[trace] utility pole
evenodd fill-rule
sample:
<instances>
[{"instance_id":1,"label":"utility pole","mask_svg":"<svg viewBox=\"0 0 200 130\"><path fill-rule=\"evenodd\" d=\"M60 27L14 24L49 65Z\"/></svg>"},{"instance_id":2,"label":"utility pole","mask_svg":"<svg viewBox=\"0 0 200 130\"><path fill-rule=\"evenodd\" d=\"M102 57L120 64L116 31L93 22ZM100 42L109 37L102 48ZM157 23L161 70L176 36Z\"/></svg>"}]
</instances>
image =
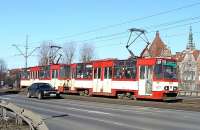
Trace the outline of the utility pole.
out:
<instances>
[{"instance_id":1,"label":"utility pole","mask_svg":"<svg viewBox=\"0 0 200 130\"><path fill-rule=\"evenodd\" d=\"M25 53L25 68L27 68L28 56L28 35L26 35L26 40Z\"/></svg>"},{"instance_id":2,"label":"utility pole","mask_svg":"<svg viewBox=\"0 0 200 130\"><path fill-rule=\"evenodd\" d=\"M28 59L31 55L32 57L32 55L36 50L40 48L41 47L35 47L29 54L28 48L29 50L28 41L28 35L26 35L26 39L25 48L25 52L24 52L20 49L18 45L14 44L11 46L13 46L19 51L20 55L24 57L25 61L25 67L27 70L28 64Z\"/></svg>"}]
</instances>

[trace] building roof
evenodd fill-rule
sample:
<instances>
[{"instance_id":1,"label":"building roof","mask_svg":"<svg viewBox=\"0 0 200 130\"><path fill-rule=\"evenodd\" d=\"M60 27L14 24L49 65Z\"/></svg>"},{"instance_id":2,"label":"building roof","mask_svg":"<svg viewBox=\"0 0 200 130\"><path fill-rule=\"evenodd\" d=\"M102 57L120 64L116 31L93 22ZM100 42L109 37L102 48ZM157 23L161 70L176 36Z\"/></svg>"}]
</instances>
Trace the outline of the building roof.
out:
<instances>
[{"instance_id":1,"label":"building roof","mask_svg":"<svg viewBox=\"0 0 200 130\"><path fill-rule=\"evenodd\" d=\"M178 62L180 62L184 60L186 54L186 50L185 50L181 52L176 52L175 58L176 58ZM197 60L200 55L200 50L191 50L190 52L192 53L196 61L197 61Z\"/></svg>"},{"instance_id":2,"label":"building roof","mask_svg":"<svg viewBox=\"0 0 200 130\"><path fill-rule=\"evenodd\" d=\"M160 37L159 30L158 32L157 30L156 35L152 43L149 48L149 50L148 50L152 58L153 57L158 57L167 55L167 56L171 55L171 51L167 48L166 44L164 43ZM167 54L162 54L164 53L169 53Z\"/></svg>"},{"instance_id":3,"label":"building roof","mask_svg":"<svg viewBox=\"0 0 200 130\"><path fill-rule=\"evenodd\" d=\"M200 50L195 49L195 43L193 42L193 38L192 27L190 26L189 34L188 41L186 48L186 49L181 52L176 52L175 58L176 58L178 62L182 62L184 59L187 52L190 52L193 56L196 62L199 57L200 59L199 54L200 56Z\"/></svg>"}]
</instances>

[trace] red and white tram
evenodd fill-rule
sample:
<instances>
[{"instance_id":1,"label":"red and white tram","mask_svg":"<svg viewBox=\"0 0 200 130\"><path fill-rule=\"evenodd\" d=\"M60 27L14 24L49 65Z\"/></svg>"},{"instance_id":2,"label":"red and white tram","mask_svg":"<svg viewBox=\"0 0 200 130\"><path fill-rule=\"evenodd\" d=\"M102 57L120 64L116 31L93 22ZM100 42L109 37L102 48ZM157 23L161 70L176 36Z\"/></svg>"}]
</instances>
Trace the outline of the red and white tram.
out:
<instances>
[{"instance_id":1,"label":"red and white tram","mask_svg":"<svg viewBox=\"0 0 200 130\"><path fill-rule=\"evenodd\" d=\"M119 98L128 98L157 99L162 100L176 97L178 92L178 82L176 72L177 74L176 67L177 69L176 60L168 58L138 58L135 60L132 59L122 60L113 59L97 60L86 63L79 63L67 65L65 64L56 64L45 66L41 66L31 67L23 71L21 77L21 86L28 86L36 82L44 82L50 84L63 93L78 93L82 95L93 95L112 96L116 96Z\"/></svg>"}]
</instances>

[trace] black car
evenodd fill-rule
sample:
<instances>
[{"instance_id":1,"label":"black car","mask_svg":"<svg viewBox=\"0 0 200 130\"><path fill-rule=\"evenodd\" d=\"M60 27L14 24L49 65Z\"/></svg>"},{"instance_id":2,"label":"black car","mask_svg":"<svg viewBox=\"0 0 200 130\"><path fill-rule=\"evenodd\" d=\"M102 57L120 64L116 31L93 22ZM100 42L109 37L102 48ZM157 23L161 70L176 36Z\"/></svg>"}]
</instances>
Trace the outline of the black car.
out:
<instances>
[{"instance_id":1,"label":"black car","mask_svg":"<svg viewBox=\"0 0 200 130\"><path fill-rule=\"evenodd\" d=\"M27 97L29 98L34 97L38 97L38 99L41 99L47 97L54 97L58 98L60 97L60 93L51 86L50 84L46 83L33 83L28 89L27 93Z\"/></svg>"}]
</instances>

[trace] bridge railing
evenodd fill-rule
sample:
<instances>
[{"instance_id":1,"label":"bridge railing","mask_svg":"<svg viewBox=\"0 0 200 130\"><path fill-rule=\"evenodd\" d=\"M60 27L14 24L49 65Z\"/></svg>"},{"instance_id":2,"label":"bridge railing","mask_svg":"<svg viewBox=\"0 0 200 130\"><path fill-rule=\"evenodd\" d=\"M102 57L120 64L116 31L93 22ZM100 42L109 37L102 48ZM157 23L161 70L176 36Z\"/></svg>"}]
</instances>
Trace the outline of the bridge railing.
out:
<instances>
[{"instance_id":1,"label":"bridge railing","mask_svg":"<svg viewBox=\"0 0 200 130\"><path fill-rule=\"evenodd\" d=\"M188 91L182 90L180 91L179 92L179 96L187 96L200 97L200 91Z\"/></svg>"},{"instance_id":2,"label":"bridge railing","mask_svg":"<svg viewBox=\"0 0 200 130\"><path fill-rule=\"evenodd\" d=\"M33 112L23 108L21 108L11 103L1 100L0 101L0 118L5 119L7 119L9 115L8 116L8 112L14 113L12 114L15 115L17 125L18 124L19 124L23 122L23 121L27 123L29 125L30 129L31 130L48 130L48 128L40 115L33 113Z\"/></svg>"}]
</instances>

